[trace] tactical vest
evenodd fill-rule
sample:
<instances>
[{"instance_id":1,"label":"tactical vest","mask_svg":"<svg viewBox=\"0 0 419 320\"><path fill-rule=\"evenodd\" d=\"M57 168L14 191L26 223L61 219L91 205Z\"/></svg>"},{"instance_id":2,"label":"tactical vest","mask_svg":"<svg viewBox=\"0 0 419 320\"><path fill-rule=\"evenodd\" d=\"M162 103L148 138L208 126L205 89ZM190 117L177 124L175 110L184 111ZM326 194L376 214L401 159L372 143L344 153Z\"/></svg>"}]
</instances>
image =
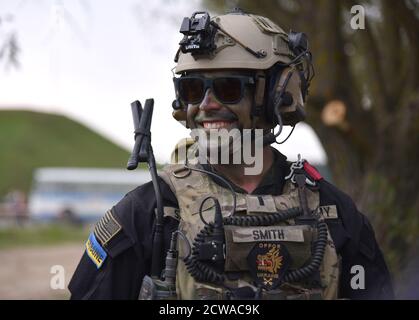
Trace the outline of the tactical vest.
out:
<instances>
[{"instance_id":1,"label":"tactical vest","mask_svg":"<svg viewBox=\"0 0 419 320\"><path fill-rule=\"evenodd\" d=\"M255 292L259 289L255 284L255 279L259 281L265 289L261 291L260 299L337 299L340 262L333 241L328 230L325 251L319 270L316 274L317 280L312 278L310 282L284 283L272 290L265 290L269 285L273 285L280 275L281 268L286 267L291 270L302 267L310 260L312 247L317 235L315 228L309 225L296 224L295 219L291 219L272 226L225 226L225 259L224 272L234 275L226 281L229 288L252 288ZM200 204L207 196L215 196L219 201L223 217L227 217L231 212L233 204L233 197L229 189L223 187L213 181L207 174L186 169L183 164L166 165L158 175L168 184L178 200L179 208L179 231L183 233L192 245L199 231L205 227L199 213ZM236 208L235 215L254 215L272 213L300 206L297 187L288 179L285 184L283 194L277 196L269 195L256 195L236 193ZM178 242L179 257L176 275L176 291L178 299L227 299L229 291L225 287L209 283L197 282L188 271L183 259L191 251L186 242L181 239ZM307 189L306 196L309 210L319 210L319 191ZM207 201L202 207L202 215L206 221L213 221L215 208L211 201ZM192 168L198 168L196 161L188 164Z\"/></svg>"}]
</instances>

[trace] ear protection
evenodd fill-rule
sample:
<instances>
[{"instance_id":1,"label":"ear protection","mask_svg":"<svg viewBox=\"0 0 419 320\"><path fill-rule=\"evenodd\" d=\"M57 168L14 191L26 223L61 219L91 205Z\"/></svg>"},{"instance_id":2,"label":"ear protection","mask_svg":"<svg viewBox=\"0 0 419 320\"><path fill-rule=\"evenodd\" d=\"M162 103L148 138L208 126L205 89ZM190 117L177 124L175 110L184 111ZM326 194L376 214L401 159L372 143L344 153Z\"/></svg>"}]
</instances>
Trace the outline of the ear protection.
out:
<instances>
[{"instance_id":1,"label":"ear protection","mask_svg":"<svg viewBox=\"0 0 419 320\"><path fill-rule=\"evenodd\" d=\"M280 70L276 67L274 69L270 77L266 91L267 97L265 104L265 117L272 126L276 126L278 122L275 112L275 109L279 108L279 112L282 118L283 125L294 125L305 118L304 103L304 97L306 94L306 88L303 92L303 83L304 79L301 76L299 71L292 67L279 66Z\"/></svg>"},{"instance_id":2,"label":"ear protection","mask_svg":"<svg viewBox=\"0 0 419 320\"><path fill-rule=\"evenodd\" d=\"M288 36L288 44L290 51L296 56L290 63L285 65L280 63L273 66L267 73L267 82L265 90L266 96L266 100L264 103L265 117L267 122L273 127L278 124L278 120L275 111L278 107L281 116L283 125L289 125L293 126L300 121L305 120L305 115L304 104L311 79L314 75L311 59L311 54L308 49L307 36L303 33L297 33L291 31Z\"/></svg>"}]
</instances>

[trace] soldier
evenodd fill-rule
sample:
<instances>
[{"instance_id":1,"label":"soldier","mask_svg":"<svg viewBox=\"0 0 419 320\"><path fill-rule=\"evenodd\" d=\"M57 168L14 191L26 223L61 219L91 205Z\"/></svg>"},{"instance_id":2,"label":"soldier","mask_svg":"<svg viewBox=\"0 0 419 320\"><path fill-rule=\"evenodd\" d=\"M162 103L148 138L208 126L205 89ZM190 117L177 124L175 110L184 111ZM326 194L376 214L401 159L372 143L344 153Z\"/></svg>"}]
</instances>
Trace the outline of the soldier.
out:
<instances>
[{"instance_id":1,"label":"soldier","mask_svg":"<svg viewBox=\"0 0 419 320\"><path fill-rule=\"evenodd\" d=\"M287 33L269 19L235 10L231 13L212 18L205 12L194 13L191 18L185 18L180 29L184 36L175 58L177 75L174 79L176 95L173 116L194 131L194 140L178 146L174 153L177 163L165 167L158 175L164 209L163 238L163 258L168 251L166 260L159 261L161 277L150 277L153 254L153 238L156 228L156 196L151 181L130 192L99 221L86 244L86 250L69 285L73 299L135 299L139 298L210 299L393 299L393 293L389 272L369 221L357 209L350 197L325 180L307 161L287 162L286 157L270 146L286 124L293 126L305 117L304 103L313 73L310 53L305 35L301 33ZM249 174L251 167L244 157L246 142L260 158L256 157L258 170ZM227 149L227 161L221 161L221 153ZM274 135L273 130L277 125L279 129ZM183 157L182 149L188 149Z\"/></svg>"}]
</instances>

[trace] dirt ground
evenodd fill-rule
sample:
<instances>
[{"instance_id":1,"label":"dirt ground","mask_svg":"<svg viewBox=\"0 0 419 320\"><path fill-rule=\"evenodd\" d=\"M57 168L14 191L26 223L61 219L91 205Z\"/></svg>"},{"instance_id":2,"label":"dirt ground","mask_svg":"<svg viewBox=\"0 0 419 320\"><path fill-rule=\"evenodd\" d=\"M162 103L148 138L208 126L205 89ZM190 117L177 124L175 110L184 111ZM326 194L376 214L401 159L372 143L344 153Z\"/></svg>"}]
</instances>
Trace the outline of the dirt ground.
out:
<instances>
[{"instance_id":1,"label":"dirt ground","mask_svg":"<svg viewBox=\"0 0 419 320\"><path fill-rule=\"evenodd\" d=\"M0 299L68 299L70 295L67 286L82 255L84 250L84 243L77 243L75 244L66 244L54 246L33 247L6 249L0 250ZM51 266L60 265L64 267L65 289L51 289L51 279L56 275L51 272Z\"/></svg>"}]
</instances>

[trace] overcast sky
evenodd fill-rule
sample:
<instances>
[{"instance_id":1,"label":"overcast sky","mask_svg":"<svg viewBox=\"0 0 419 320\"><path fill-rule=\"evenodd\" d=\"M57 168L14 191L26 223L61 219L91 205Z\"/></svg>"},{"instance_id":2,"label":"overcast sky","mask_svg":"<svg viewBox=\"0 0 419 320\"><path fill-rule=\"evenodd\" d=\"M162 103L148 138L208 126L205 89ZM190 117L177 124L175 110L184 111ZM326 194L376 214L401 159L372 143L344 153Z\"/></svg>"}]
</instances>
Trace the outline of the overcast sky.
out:
<instances>
[{"instance_id":1,"label":"overcast sky","mask_svg":"<svg viewBox=\"0 0 419 320\"><path fill-rule=\"evenodd\" d=\"M171 104L174 98L171 68L175 66L173 59L181 37L179 29L183 17L203 8L198 0L159 0L151 1L129 0L0 0L0 17L11 13L14 19L3 19L0 28L0 39L4 39L11 31L16 31L21 49L19 69L5 68L3 60L0 66L0 108L23 108L63 114L81 122L127 149L131 149L133 142L133 130L130 103L137 99L142 102L151 97L155 99L152 132L153 148L158 162L168 162L173 147L178 140L189 135L188 131L171 117ZM291 159L295 159L299 152L312 163L326 161L326 155L311 128L303 124L298 124L291 138L279 148L284 153ZM289 130L284 130L283 137Z\"/></svg>"}]
</instances>

